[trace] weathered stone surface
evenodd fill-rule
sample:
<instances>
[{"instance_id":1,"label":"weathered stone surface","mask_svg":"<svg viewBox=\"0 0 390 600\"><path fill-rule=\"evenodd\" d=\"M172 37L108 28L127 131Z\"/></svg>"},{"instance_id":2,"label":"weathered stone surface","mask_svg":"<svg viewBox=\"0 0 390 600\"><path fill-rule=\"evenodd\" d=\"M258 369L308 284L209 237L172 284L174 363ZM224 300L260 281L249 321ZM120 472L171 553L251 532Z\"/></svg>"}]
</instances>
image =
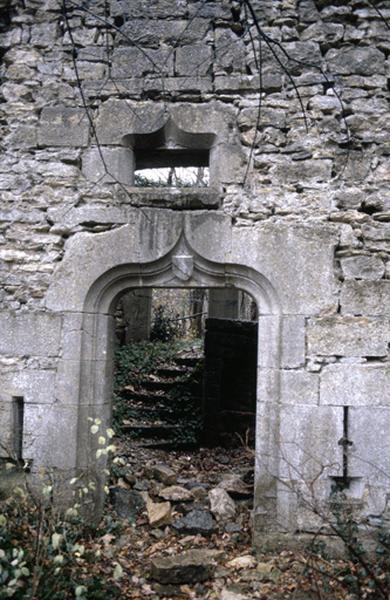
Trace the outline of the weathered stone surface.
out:
<instances>
[{"instance_id":1,"label":"weathered stone surface","mask_svg":"<svg viewBox=\"0 0 390 600\"><path fill-rule=\"evenodd\" d=\"M56 400L56 392L55 385L56 375L54 370L32 369L24 369L19 371L10 372L0 376L0 386L3 394L4 402L8 396L8 402L13 397L23 397L25 402L36 404L54 404Z\"/></svg>"},{"instance_id":2,"label":"weathered stone surface","mask_svg":"<svg viewBox=\"0 0 390 600\"><path fill-rule=\"evenodd\" d=\"M61 318L57 316L43 313L34 313L30 314L26 313L15 314L2 312L0 315L0 330L2 334L0 338L0 353L11 355L34 356L54 356L59 353L59 349L61 326Z\"/></svg>"},{"instance_id":3,"label":"weathered stone surface","mask_svg":"<svg viewBox=\"0 0 390 600\"><path fill-rule=\"evenodd\" d=\"M137 18L145 19L171 17L173 13L177 17L184 17L187 13L187 7L179 0L151 0L147 3L143 0L110 0L110 14L113 16Z\"/></svg>"},{"instance_id":4,"label":"weathered stone surface","mask_svg":"<svg viewBox=\"0 0 390 600\"><path fill-rule=\"evenodd\" d=\"M368 364L353 364L331 365L323 369L321 374L320 395L320 404L343 406L390 406L390 368L385 364L379 363L375 365Z\"/></svg>"},{"instance_id":5,"label":"weathered stone surface","mask_svg":"<svg viewBox=\"0 0 390 600\"><path fill-rule=\"evenodd\" d=\"M217 29L215 39L215 59L213 62L213 69L218 73L225 70L229 72L233 71L238 72L245 70L245 46L243 42L237 39L237 37L230 29Z\"/></svg>"},{"instance_id":6,"label":"weathered stone surface","mask_svg":"<svg viewBox=\"0 0 390 600\"><path fill-rule=\"evenodd\" d=\"M380 281L348 281L343 284L341 295L341 310L342 314L362 315L386 315L390 314L390 280L382 280Z\"/></svg>"},{"instance_id":7,"label":"weathered stone surface","mask_svg":"<svg viewBox=\"0 0 390 600\"><path fill-rule=\"evenodd\" d=\"M249 596L229 590L229 589L224 588L221 592L220 596L220 600L249 600Z\"/></svg>"},{"instance_id":8,"label":"weathered stone surface","mask_svg":"<svg viewBox=\"0 0 390 600\"><path fill-rule=\"evenodd\" d=\"M41 466L56 469L70 470L69 466L76 463L77 436L78 432L77 428L78 414L77 406L66 406L28 403L24 407L23 458L32 459Z\"/></svg>"},{"instance_id":9,"label":"weathered stone surface","mask_svg":"<svg viewBox=\"0 0 390 600\"><path fill-rule=\"evenodd\" d=\"M321 478L317 479L321 473L326 472L327 476L340 474L342 465L342 448L338 443L343 435L343 411L342 407L324 406L300 406L284 406L280 414L281 457L280 476L286 480L286 492L288 488L288 482L292 482L290 490L293 495L296 493L293 482L298 479L302 481L316 481L319 495L321 490Z\"/></svg>"},{"instance_id":10,"label":"weathered stone surface","mask_svg":"<svg viewBox=\"0 0 390 600\"><path fill-rule=\"evenodd\" d=\"M136 518L145 507L145 502L142 496L139 492L117 487L115 487L110 489L111 501L115 510L119 517L129 519L134 521Z\"/></svg>"},{"instance_id":11,"label":"weathered stone surface","mask_svg":"<svg viewBox=\"0 0 390 600\"><path fill-rule=\"evenodd\" d=\"M173 486L166 487L159 491L159 496L164 499L169 501L176 502L185 502L190 501L194 499L193 495L190 490L177 485Z\"/></svg>"},{"instance_id":12,"label":"weathered stone surface","mask_svg":"<svg viewBox=\"0 0 390 600\"><path fill-rule=\"evenodd\" d=\"M295 370L285 370L281 371L281 402L289 404L318 404L318 386L319 380L317 375L313 373L309 373L303 370Z\"/></svg>"},{"instance_id":13,"label":"weathered stone surface","mask_svg":"<svg viewBox=\"0 0 390 600\"><path fill-rule=\"evenodd\" d=\"M133 46L128 48L119 48L114 51L112 57L112 71L113 77L120 79L127 79L133 77L142 77L148 74L153 74L157 76L164 76L173 74L173 55L167 48L142 50Z\"/></svg>"},{"instance_id":14,"label":"weathered stone surface","mask_svg":"<svg viewBox=\"0 0 390 600\"><path fill-rule=\"evenodd\" d=\"M205 581L213 576L214 568L213 554L206 550L193 550L184 552L179 555L168 557L157 557L151 560L151 578L163 584L177 584L199 582Z\"/></svg>"},{"instance_id":15,"label":"weathered stone surface","mask_svg":"<svg viewBox=\"0 0 390 600\"><path fill-rule=\"evenodd\" d=\"M375 75L384 72L384 57L383 53L375 48L365 47L344 49L342 53L338 52L334 49L330 50L326 55L326 60L330 69L333 73L346 74L354 73L360 75Z\"/></svg>"},{"instance_id":16,"label":"weathered stone surface","mask_svg":"<svg viewBox=\"0 0 390 600\"><path fill-rule=\"evenodd\" d=\"M261 265L261 272L275 287L283 304L285 314L293 314L298 315L304 313L308 315L321 310L325 310L335 305L336 282L334 277L333 264L333 249L335 242L335 230L323 227L319 228L310 226L287 226L279 224L267 223L249 230L233 230L233 239L232 255L235 262L250 266ZM274 248L278 248L278 252L274 252Z\"/></svg>"},{"instance_id":17,"label":"weathered stone surface","mask_svg":"<svg viewBox=\"0 0 390 600\"><path fill-rule=\"evenodd\" d=\"M159 502L157 503L152 501L147 492L142 492L142 496L145 500L149 524L152 527L160 527L165 526L171 524L172 520L172 513L171 506L170 502Z\"/></svg>"},{"instance_id":18,"label":"weathered stone surface","mask_svg":"<svg viewBox=\"0 0 390 600\"><path fill-rule=\"evenodd\" d=\"M242 479L240 475L228 473L224 475L222 481L218 484L218 488L225 490L231 497L239 499L251 497L253 493L251 486L248 486Z\"/></svg>"},{"instance_id":19,"label":"weathered stone surface","mask_svg":"<svg viewBox=\"0 0 390 600\"><path fill-rule=\"evenodd\" d=\"M236 569L234 570L249 569L256 567L257 562L255 557L251 555L245 555L234 558L225 565L229 568Z\"/></svg>"},{"instance_id":20,"label":"weathered stone surface","mask_svg":"<svg viewBox=\"0 0 390 600\"><path fill-rule=\"evenodd\" d=\"M378 255L357 255L355 256L341 259L341 266L345 279L352 279L375 280L381 279L384 275L385 269L383 261Z\"/></svg>"},{"instance_id":21,"label":"weathered stone surface","mask_svg":"<svg viewBox=\"0 0 390 600\"><path fill-rule=\"evenodd\" d=\"M365 223L362 227L362 231L365 238L376 241L390 241L390 224L386 223L382 223L384 224L380 224L373 226Z\"/></svg>"},{"instance_id":22,"label":"weathered stone surface","mask_svg":"<svg viewBox=\"0 0 390 600\"><path fill-rule=\"evenodd\" d=\"M348 437L353 443L349 457L349 470L350 476L364 478L361 483L365 484L366 493L371 493L377 504L376 508L379 514L384 510L386 502L386 488L388 484L388 474L390 470L390 458L387 450L389 441L390 413L389 408L371 407L352 407L349 412L349 428ZM377 493L374 489L378 486Z\"/></svg>"},{"instance_id":23,"label":"weathered stone surface","mask_svg":"<svg viewBox=\"0 0 390 600\"><path fill-rule=\"evenodd\" d=\"M217 520L223 520L233 518L236 512L236 507L235 503L229 495L224 489L220 488L215 488L209 491L208 495L210 503L210 509L213 514Z\"/></svg>"},{"instance_id":24,"label":"weathered stone surface","mask_svg":"<svg viewBox=\"0 0 390 600\"><path fill-rule=\"evenodd\" d=\"M179 47L176 51L176 59L175 64L176 74L180 76L204 76L209 74L211 68L213 55L211 46L207 46L202 43L198 43Z\"/></svg>"},{"instance_id":25,"label":"weathered stone surface","mask_svg":"<svg viewBox=\"0 0 390 600\"><path fill-rule=\"evenodd\" d=\"M40 146L84 146L88 145L89 137L89 123L85 111L81 109L70 108L63 106L49 107L44 108L41 115L38 133L38 142Z\"/></svg>"},{"instance_id":26,"label":"weathered stone surface","mask_svg":"<svg viewBox=\"0 0 390 600\"><path fill-rule=\"evenodd\" d=\"M92 148L88 150L83 154L82 163L82 173L89 181L102 183L109 182L118 182L127 185L133 185L134 159L133 153L130 149L124 148L107 148L101 147L100 149L96 148Z\"/></svg>"},{"instance_id":27,"label":"weathered stone surface","mask_svg":"<svg viewBox=\"0 0 390 600\"><path fill-rule=\"evenodd\" d=\"M175 472L168 466L162 463L160 463L150 467L150 472L152 477L158 481L162 482L166 485L172 485L176 483L177 476Z\"/></svg>"},{"instance_id":28,"label":"weathered stone surface","mask_svg":"<svg viewBox=\"0 0 390 600\"><path fill-rule=\"evenodd\" d=\"M179 532L189 534L197 534L210 535L215 529L215 522L210 512L198 509L194 509L179 519L173 522L173 527Z\"/></svg>"},{"instance_id":29,"label":"weathered stone surface","mask_svg":"<svg viewBox=\"0 0 390 600\"><path fill-rule=\"evenodd\" d=\"M66 243L67 254L60 267L52 279L51 286L46 297L46 306L59 310L83 311L86 290L102 275L120 264L137 263L142 258L142 262L148 262L148 258L156 251L149 243L153 238L153 245L159 247L161 254L165 254L177 240L181 232L182 218L180 213L165 212L164 215L145 209L141 213L135 210L129 213L128 221L133 225L127 224L120 228L105 233L91 234L82 233L74 236ZM138 232L135 237L131 233L135 224ZM64 285L68 291L65 298L63 293ZM162 227L164 221L167 227Z\"/></svg>"},{"instance_id":30,"label":"weathered stone surface","mask_svg":"<svg viewBox=\"0 0 390 600\"><path fill-rule=\"evenodd\" d=\"M151 19L141 19L131 18L122 26L121 30L126 37L131 39L136 46L157 48L161 42L174 44L180 40L182 41L182 37L187 25L187 21L178 19L173 20ZM122 39L121 41L125 46L127 39ZM192 30L192 36L196 41L196 36Z\"/></svg>"},{"instance_id":31,"label":"weathered stone surface","mask_svg":"<svg viewBox=\"0 0 390 600\"><path fill-rule=\"evenodd\" d=\"M389 322L387 318L357 317L342 317L336 316L310 320L308 327L308 350L309 354L348 356L386 356L390 336L389 329Z\"/></svg>"}]
</instances>

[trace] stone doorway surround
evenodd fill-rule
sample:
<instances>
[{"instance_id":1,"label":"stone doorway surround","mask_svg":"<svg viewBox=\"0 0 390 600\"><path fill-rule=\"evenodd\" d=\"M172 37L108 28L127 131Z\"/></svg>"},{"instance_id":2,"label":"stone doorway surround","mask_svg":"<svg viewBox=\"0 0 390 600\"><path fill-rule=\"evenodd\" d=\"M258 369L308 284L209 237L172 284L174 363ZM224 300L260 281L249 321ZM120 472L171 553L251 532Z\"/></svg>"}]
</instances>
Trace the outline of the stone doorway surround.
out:
<instances>
[{"instance_id":1,"label":"stone doorway surround","mask_svg":"<svg viewBox=\"0 0 390 600\"><path fill-rule=\"evenodd\" d=\"M95 234L80 233L68 241L64 258L54 276L46 298L46 309L62 321L60 352L55 384L56 407L63 409L54 450L50 439L39 437L38 456L48 455L52 466L67 472L86 470L98 476L102 468L96 460L94 442L88 417L101 418L104 425L109 426L111 411L113 335L113 309L120 295L131 288L176 287L238 288L250 294L256 301L259 311L259 338L256 441L256 470L254 524L255 533L296 527L295 496L284 483L291 475L283 464L287 460L288 465L302 461L302 452L288 441L283 445L283 434L289 439L289 427L285 420L293 416L292 428L302 426L299 438L303 445L335 465L342 450L337 446L339 423L337 414L326 415L328 425L320 441L313 421L324 416L321 406L307 406L307 399L297 399L297 390L313 385L309 395L315 393L316 379L304 371L305 355L305 318L301 313L302 301L308 314L328 306L332 298L332 258L334 238L331 232L313 228L310 236L307 231L248 229L233 228L230 217L206 211L185 212L150 209L139 211L133 209L127 213L128 222L107 232ZM318 261L322 264L321 280L318 279ZM312 259L301 261L303 255Z\"/></svg>"}]
</instances>

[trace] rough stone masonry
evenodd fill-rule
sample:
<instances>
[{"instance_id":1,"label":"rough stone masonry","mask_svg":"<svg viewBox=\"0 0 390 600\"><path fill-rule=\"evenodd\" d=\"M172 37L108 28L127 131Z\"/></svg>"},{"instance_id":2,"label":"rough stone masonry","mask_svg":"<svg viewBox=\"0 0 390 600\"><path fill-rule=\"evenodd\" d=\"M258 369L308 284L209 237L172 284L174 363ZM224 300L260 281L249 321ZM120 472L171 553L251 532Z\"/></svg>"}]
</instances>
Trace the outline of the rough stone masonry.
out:
<instances>
[{"instance_id":1,"label":"rough stone masonry","mask_svg":"<svg viewBox=\"0 0 390 600\"><path fill-rule=\"evenodd\" d=\"M0 431L3 456L12 452L31 461L33 474L44 465L66 479L79 470L100 471L87 417L110 420L113 313L118 296L129 288L174 287L240 288L253 296L259 308L256 473L254 522L255 540L272 531L310 530L317 522L310 510L313 502L325 507L336 484L372 523L389 518L390 430L390 242L389 1L267 0L147 0L65 0L0 1L1 90L0 239ZM137 166L184 165L192 162L211 168L209 188L157 189L133 185Z\"/></svg>"}]
</instances>

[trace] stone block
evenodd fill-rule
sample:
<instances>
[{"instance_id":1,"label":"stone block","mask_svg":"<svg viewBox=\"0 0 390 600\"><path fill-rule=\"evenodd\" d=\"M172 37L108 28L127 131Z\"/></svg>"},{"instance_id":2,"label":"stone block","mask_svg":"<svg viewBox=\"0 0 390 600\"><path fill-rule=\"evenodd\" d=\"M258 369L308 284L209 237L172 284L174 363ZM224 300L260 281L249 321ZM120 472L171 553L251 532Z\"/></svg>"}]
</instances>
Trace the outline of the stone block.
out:
<instances>
[{"instance_id":1,"label":"stone block","mask_svg":"<svg viewBox=\"0 0 390 600\"><path fill-rule=\"evenodd\" d=\"M282 322L281 338L280 342L281 346L280 367L285 368L296 368L304 366L306 353L305 342L305 318L300 315L284 315Z\"/></svg>"},{"instance_id":2,"label":"stone block","mask_svg":"<svg viewBox=\"0 0 390 600\"><path fill-rule=\"evenodd\" d=\"M320 404L324 405L345 406L385 406L390 407L390 367L385 363L379 363L375 365L357 364L349 364L331 365L324 368L321 373L320 378Z\"/></svg>"},{"instance_id":3,"label":"stone block","mask_svg":"<svg viewBox=\"0 0 390 600\"><path fill-rule=\"evenodd\" d=\"M214 101L205 105L182 103L177 103L173 104L170 110L173 119L180 129L193 133L212 133L218 136L218 142L222 141L232 143L237 140L237 134L235 128L235 122L237 109L218 101Z\"/></svg>"},{"instance_id":4,"label":"stone block","mask_svg":"<svg viewBox=\"0 0 390 600\"><path fill-rule=\"evenodd\" d=\"M41 114L38 133L38 144L41 146L87 146L89 141L89 122L85 110L60 106L48 107L43 109Z\"/></svg>"},{"instance_id":5,"label":"stone block","mask_svg":"<svg viewBox=\"0 0 390 600\"><path fill-rule=\"evenodd\" d=\"M294 405L318 405L319 401L319 377L317 374L295 369L287 370L270 369L262 367L258 369L257 384L257 396L260 401L277 401L283 404Z\"/></svg>"},{"instance_id":6,"label":"stone block","mask_svg":"<svg viewBox=\"0 0 390 600\"><path fill-rule=\"evenodd\" d=\"M59 350L61 327L61 318L56 315L52 315L45 313L20 313L2 312L0 315L0 329L1 333L0 344L0 353L8 355L23 356L58 356Z\"/></svg>"},{"instance_id":7,"label":"stone block","mask_svg":"<svg viewBox=\"0 0 390 600\"><path fill-rule=\"evenodd\" d=\"M384 73L385 67L385 56L381 51L373 47L368 46L366 47L344 48L342 52L337 49L332 49L328 51L325 57L330 72L334 74L339 74L346 75L350 74L368 76Z\"/></svg>"},{"instance_id":8,"label":"stone block","mask_svg":"<svg viewBox=\"0 0 390 600\"><path fill-rule=\"evenodd\" d=\"M343 437L343 412L342 408L327 406L295 406L289 405L281 408L280 419L280 438L281 442L280 453L281 459L279 476L288 481L295 481L300 480L308 485L315 479L340 474L342 467L342 449L338 442Z\"/></svg>"},{"instance_id":9,"label":"stone block","mask_svg":"<svg viewBox=\"0 0 390 600\"><path fill-rule=\"evenodd\" d=\"M259 91L260 79L258 75L247 75L241 74L239 75L216 75L214 79L214 87L216 92L225 92L229 93L233 92L252 91ZM271 70L266 70L263 74L262 83L263 90L267 93L273 93L281 90L283 83L280 73L274 72Z\"/></svg>"},{"instance_id":10,"label":"stone block","mask_svg":"<svg viewBox=\"0 0 390 600\"><path fill-rule=\"evenodd\" d=\"M303 370L292 370L281 370L281 390L280 401L284 404L291 404L295 405L304 404L317 405L319 402L319 378L317 374L307 372Z\"/></svg>"},{"instance_id":11,"label":"stone block","mask_svg":"<svg viewBox=\"0 0 390 600\"><path fill-rule=\"evenodd\" d=\"M134 157L133 153L130 149L122 147L114 148L101 147L99 152L98 148L91 148L84 153L82 159L82 172L86 179L92 182L106 183L109 182L118 182L125 185L132 185L134 177Z\"/></svg>"},{"instance_id":12,"label":"stone block","mask_svg":"<svg viewBox=\"0 0 390 600\"><path fill-rule=\"evenodd\" d=\"M336 206L342 210L354 209L358 210L364 200L365 196L364 192L360 188L354 187L349 187L336 192L333 197Z\"/></svg>"},{"instance_id":13,"label":"stone block","mask_svg":"<svg viewBox=\"0 0 390 600\"><path fill-rule=\"evenodd\" d=\"M71 209L62 207L56 208L49 208L47 212L48 218L54 223L56 227L68 229L74 228L83 223L92 222L99 224L106 224L111 223L122 224L131 223L137 211L133 208L129 207L113 207L83 206ZM0 217L3 215L0 212Z\"/></svg>"},{"instance_id":14,"label":"stone block","mask_svg":"<svg viewBox=\"0 0 390 600\"><path fill-rule=\"evenodd\" d=\"M119 48L115 49L112 55L112 74L113 78L126 79L133 77L142 77L148 74L164 77L173 74L173 53L167 48L151 49L143 50L133 47L127 47L125 48Z\"/></svg>"},{"instance_id":15,"label":"stone block","mask_svg":"<svg viewBox=\"0 0 390 600\"><path fill-rule=\"evenodd\" d=\"M319 159L296 161L291 161L291 159L280 160L273 165L271 167L270 171L275 181L288 183L296 181L302 182L305 181L314 181L318 182L327 181L331 178L331 173L333 164L332 160L319 158Z\"/></svg>"},{"instance_id":16,"label":"stone block","mask_svg":"<svg viewBox=\"0 0 390 600\"><path fill-rule=\"evenodd\" d=\"M175 66L176 74L180 76L204 76L210 73L213 56L212 47L204 44L203 42L194 44L183 46L176 49L176 57Z\"/></svg>"},{"instance_id":17,"label":"stone block","mask_svg":"<svg viewBox=\"0 0 390 600\"><path fill-rule=\"evenodd\" d=\"M184 218L184 229L187 240L193 249L206 259L218 262L230 262L231 254L231 246L232 224L231 217L221 212L198 211L193 213L187 213Z\"/></svg>"},{"instance_id":18,"label":"stone block","mask_svg":"<svg viewBox=\"0 0 390 600\"><path fill-rule=\"evenodd\" d=\"M374 316L377 315L386 315L390 314L390 280L382 280L380 281L346 281L342 286L340 302L342 314Z\"/></svg>"},{"instance_id":19,"label":"stone block","mask_svg":"<svg viewBox=\"0 0 390 600\"><path fill-rule=\"evenodd\" d=\"M337 23L328 23L319 21L305 28L302 33L301 38L304 41L314 39L319 42L326 42L330 44L342 40L344 33L344 25Z\"/></svg>"},{"instance_id":20,"label":"stone block","mask_svg":"<svg viewBox=\"0 0 390 600\"><path fill-rule=\"evenodd\" d=\"M162 128L166 121L165 111L164 106L158 103L143 102L138 104L130 101L109 99L101 105L98 112L95 125L97 134L100 144L113 144L117 145L122 143L123 138L126 134L141 133L149 133Z\"/></svg>"},{"instance_id":21,"label":"stone block","mask_svg":"<svg viewBox=\"0 0 390 600\"><path fill-rule=\"evenodd\" d=\"M292 67L296 68L300 61L304 63L310 63L310 65L321 65L322 59L319 43L316 41L311 40L309 41L296 41L284 43L283 47L288 54L289 59L289 63Z\"/></svg>"},{"instance_id":22,"label":"stone block","mask_svg":"<svg viewBox=\"0 0 390 600\"><path fill-rule=\"evenodd\" d=\"M245 174L246 164L246 156L242 148L239 144L225 144L221 143L214 146L210 152L210 180L212 184L223 184L242 183Z\"/></svg>"},{"instance_id":23,"label":"stone block","mask_svg":"<svg viewBox=\"0 0 390 600\"><path fill-rule=\"evenodd\" d=\"M154 132L163 127L168 119L167 106L162 103L146 101L137 103L125 100L107 100L100 108L96 120L96 130L99 141L102 145L120 144L126 134L142 134ZM220 102L211 102L206 105L197 105L186 103L174 103L169 108L169 112L176 125L182 130L190 133L205 134L215 134L219 136L219 140L234 141L236 137L234 126L237 109L224 105ZM174 80L168 78L167 83ZM199 77L199 81L205 80Z\"/></svg>"},{"instance_id":24,"label":"stone block","mask_svg":"<svg viewBox=\"0 0 390 600\"><path fill-rule=\"evenodd\" d=\"M350 449L349 456L349 475L353 477L363 477L365 484L371 485L375 488L382 483L387 487L387 493L389 493L390 484L389 483L390 463L389 442L390 420L390 408L368 407L352 407L349 412L349 426L348 437L353 443Z\"/></svg>"},{"instance_id":25,"label":"stone block","mask_svg":"<svg viewBox=\"0 0 390 600\"><path fill-rule=\"evenodd\" d=\"M50 406L43 404L26 404L24 412L24 427L23 456L28 459L33 459L34 463L38 466L65 469L70 469L76 465L78 422L78 411L76 406L72 407Z\"/></svg>"},{"instance_id":26,"label":"stone block","mask_svg":"<svg viewBox=\"0 0 390 600\"><path fill-rule=\"evenodd\" d=\"M26 370L11 372L0 378L3 395L6 395L9 401L14 397L23 397L25 403L42 404L48 405L55 403L55 371L51 370L33 369L24 369Z\"/></svg>"},{"instance_id":27,"label":"stone block","mask_svg":"<svg viewBox=\"0 0 390 600\"><path fill-rule=\"evenodd\" d=\"M258 368L277 369L280 365L280 342L281 320L280 315L264 314L270 311L269 307L260 305L258 308L259 312L258 323Z\"/></svg>"},{"instance_id":28,"label":"stone block","mask_svg":"<svg viewBox=\"0 0 390 600\"><path fill-rule=\"evenodd\" d=\"M110 321L110 317L103 315L99 315L99 324L100 328L105 326L105 331L98 331L97 326L97 317L93 314L73 312L65 312L63 315L63 322L61 340L61 358L64 360L74 360L77 356L81 356L81 350L83 360L104 360L106 357L106 350L101 349L100 344L98 350L94 346L94 336L99 335L106 336Z\"/></svg>"},{"instance_id":29,"label":"stone block","mask_svg":"<svg viewBox=\"0 0 390 600\"><path fill-rule=\"evenodd\" d=\"M215 59L213 62L213 67L215 72L222 72L226 70L229 73L245 72L246 54L245 45L243 41L229 29L217 29L215 33Z\"/></svg>"},{"instance_id":30,"label":"stone block","mask_svg":"<svg viewBox=\"0 0 390 600\"><path fill-rule=\"evenodd\" d=\"M311 315L323 310L336 310L337 302L337 283L334 276L334 248L338 238L336 231L333 227L321 226L274 223L268 222L249 228L234 228L232 232L232 250L231 261L237 264L248 265L263 276L272 286L280 300L284 314L301 315ZM264 307L263 314L268 310Z\"/></svg>"},{"instance_id":31,"label":"stone block","mask_svg":"<svg viewBox=\"0 0 390 600\"><path fill-rule=\"evenodd\" d=\"M364 224L362 228L363 237L370 240L379 241L390 241L390 223L382 223L375 226Z\"/></svg>"},{"instance_id":32,"label":"stone block","mask_svg":"<svg viewBox=\"0 0 390 600\"><path fill-rule=\"evenodd\" d=\"M199 549L183 552L179 555L175 555L168 557L156 557L151 560L151 578L163 584L178 584L200 582L204 581L213 577L214 567L213 555L210 551Z\"/></svg>"},{"instance_id":33,"label":"stone block","mask_svg":"<svg viewBox=\"0 0 390 600\"><path fill-rule=\"evenodd\" d=\"M352 279L375 280L381 279L384 275L385 269L383 261L378 255L357 255L355 256L348 257L340 259L343 274L345 279Z\"/></svg>"},{"instance_id":34,"label":"stone block","mask_svg":"<svg viewBox=\"0 0 390 600\"><path fill-rule=\"evenodd\" d=\"M187 13L187 4L182 2L182 0L148 0L146 3L145 0L109 0L110 10L111 16L116 17L115 16L131 18L143 18L158 19L175 15L176 17L184 17Z\"/></svg>"},{"instance_id":35,"label":"stone block","mask_svg":"<svg viewBox=\"0 0 390 600\"><path fill-rule=\"evenodd\" d=\"M281 109L264 107L261 112L261 128L272 127L283 129L286 125L286 111ZM256 126L258 115L258 107L251 107L249 108L245 108L241 110L238 119L239 128L248 129Z\"/></svg>"},{"instance_id":36,"label":"stone block","mask_svg":"<svg viewBox=\"0 0 390 600\"><path fill-rule=\"evenodd\" d=\"M390 339L389 320L385 318L338 316L315 319L309 321L307 337L308 341L308 353L314 355L363 356L386 356L388 351L388 344Z\"/></svg>"},{"instance_id":37,"label":"stone block","mask_svg":"<svg viewBox=\"0 0 390 600\"><path fill-rule=\"evenodd\" d=\"M335 111L340 113L342 109L342 105L339 100L336 96L324 95L320 96L316 96L310 100L309 105L309 109L322 112L326 114L331 113Z\"/></svg>"},{"instance_id":38,"label":"stone block","mask_svg":"<svg viewBox=\"0 0 390 600\"><path fill-rule=\"evenodd\" d=\"M135 47L149 48L158 48L161 43L175 45L182 37L187 25L187 21L178 19L171 20L136 18L132 18L124 23L121 29L124 37L118 37L119 44L128 45L130 39Z\"/></svg>"}]
</instances>

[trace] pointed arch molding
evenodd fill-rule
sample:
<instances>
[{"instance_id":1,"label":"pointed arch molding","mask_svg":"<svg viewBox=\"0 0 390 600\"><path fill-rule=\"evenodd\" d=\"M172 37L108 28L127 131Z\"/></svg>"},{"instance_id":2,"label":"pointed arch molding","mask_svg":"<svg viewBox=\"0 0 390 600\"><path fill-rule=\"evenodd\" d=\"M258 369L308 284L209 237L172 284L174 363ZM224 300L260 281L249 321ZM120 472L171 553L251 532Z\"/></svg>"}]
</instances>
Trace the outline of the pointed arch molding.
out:
<instances>
[{"instance_id":1,"label":"pointed arch molding","mask_svg":"<svg viewBox=\"0 0 390 600\"><path fill-rule=\"evenodd\" d=\"M260 314L280 314L280 301L274 285L259 271L245 261L236 261L232 247L232 231L230 219L223 215L213 216L201 212L197 215L182 216L170 211L166 219L161 211L151 211L145 218L134 210L134 221L104 233L95 234L81 233L70 239L66 247L65 255L54 276L46 296L46 308L55 312L94 313L110 314L111 306L118 294L128 289L142 287L236 287L252 295L258 304Z\"/></svg>"},{"instance_id":2,"label":"pointed arch molding","mask_svg":"<svg viewBox=\"0 0 390 600\"><path fill-rule=\"evenodd\" d=\"M110 423L112 407L112 393L114 308L118 298L127 290L142 287L194 287L215 288L236 287L252 295L259 307L259 334L257 414L256 454L257 468L255 502L256 506L263 502L264 494L275 499L279 427L279 388L278 371L283 350L281 309L278 295L269 279L249 264L243 264L249 250L241 242L234 247L231 222L227 216L206 213L188 216L159 211L154 223L137 216L133 222L104 233L96 234L78 234L67 246L65 256L54 277L46 298L46 309L62 314L62 354L57 371L56 390L56 402L72 408L77 424L73 440L69 440L70 447L75 448L75 463L69 466L95 473L98 478L101 471L96 459L95 439L91 436L88 418L100 417L104 426ZM234 260L235 255L243 257L243 261ZM276 514L274 503L271 512Z\"/></svg>"},{"instance_id":3,"label":"pointed arch molding","mask_svg":"<svg viewBox=\"0 0 390 600\"><path fill-rule=\"evenodd\" d=\"M220 263L209 260L193 249L183 230L179 238L172 248L162 257L156 260L145 263L128 263L119 265L107 271L93 283L86 296L84 312L89 313L96 313L111 314L118 295L132 288L147 287L160 287L179 288L198 287L213 288L236 287L252 295L258 304L260 314L278 314L280 310L279 302L275 290L269 281L261 274L250 267L232 263Z\"/></svg>"}]
</instances>

